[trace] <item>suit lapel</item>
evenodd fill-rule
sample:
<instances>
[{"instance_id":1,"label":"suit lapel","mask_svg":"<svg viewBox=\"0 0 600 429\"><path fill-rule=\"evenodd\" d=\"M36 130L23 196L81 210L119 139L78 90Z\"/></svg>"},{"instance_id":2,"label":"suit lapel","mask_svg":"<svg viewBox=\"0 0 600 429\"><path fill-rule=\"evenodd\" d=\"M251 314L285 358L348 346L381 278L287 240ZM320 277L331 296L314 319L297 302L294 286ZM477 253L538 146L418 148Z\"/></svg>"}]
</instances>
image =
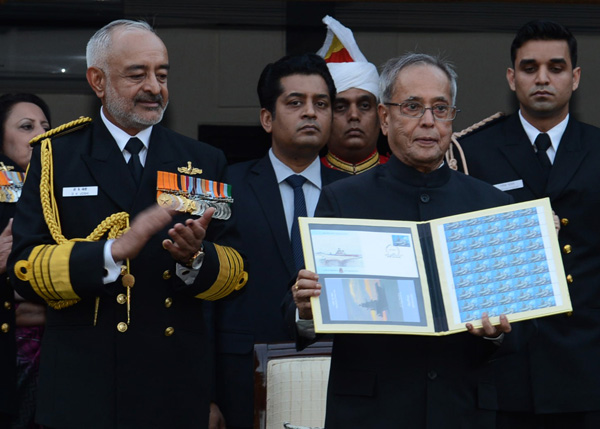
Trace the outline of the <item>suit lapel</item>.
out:
<instances>
[{"instance_id":1,"label":"suit lapel","mask_svg":"<svg viewBox=\"0 0 600 429\"><path fill-rule=\"evenodd\" d=\"M115 141L100 118L93 123L91 148L90 155L84 154L82 159L99 187L121 210L130 211L133 202L131 197L136 191L136 186L125 162L124 158Z\"/></svg>"},{"instance_id":2,"label":"suit lapel","mask_svg":"<svg viewBox=\"0 0 600 429\"><path fill-rule=\"evenodd\" d=\"M505 128L506 135L504 139L505 143L499 148L506 160L515 170L522 179L525 186L529 187L536 196L541 198L545 193L546 184L542 175L542 169L537 159L531 143L524 130L519 120L519 116L516 114L507 120ZM492 158L489 162L493 162Z\"/></svg>"},{"instance_id":3,"label":"suit lapel","mask_svg":"<svg viewBox=\"0 0 600 429\"><path fill-rule=\"evenodd\" d=\"M295 271L291 246L285 215L276 176L268 156L264 157L251 169L249 177L249 186L257 199L273 235L279 251L283 258L287 268L291 276Z\"/></svg>"},{"instance_id":4,"label":"suit lapel","mask_svg":"<svg viewBox=\"0 0 600 429\"><path fill-rule=\"evenodd\" d=\"M554 198L562 191L572 178L577 171L579 166L590 150L585 146L585 142L580 137L580 129L579 124L575 121L570 119L566 129L561 140L550 174L547 192L549 197Z\"/></svg>"}]
</instances>

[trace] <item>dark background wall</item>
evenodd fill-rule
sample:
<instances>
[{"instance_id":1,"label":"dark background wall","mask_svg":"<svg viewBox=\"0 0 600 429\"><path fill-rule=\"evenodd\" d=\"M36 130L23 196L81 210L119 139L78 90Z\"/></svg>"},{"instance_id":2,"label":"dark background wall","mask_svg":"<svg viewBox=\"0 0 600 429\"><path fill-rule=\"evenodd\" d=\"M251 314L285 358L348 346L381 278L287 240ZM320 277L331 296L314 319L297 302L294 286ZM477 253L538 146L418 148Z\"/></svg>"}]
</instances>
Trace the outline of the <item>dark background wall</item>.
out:
<instances>
[{"instance_id":1,"label":"dark background wall","mask_svg":"<svg viewBox=\"0 0 600 429\"><path fill-rule=\"evenodd\" d=\"M318 50L324 41L325 27L320 21L325 14L330 14L352 29L362 51L369 60L379 66L389 58L410 51L443 54L455 64L459 76L458 105L462 111L453 126L458 131L498 111L512 112L515 108L514 98L506 83L506 68L510 66L509 47L516 30L526 21L536 18L554 19L570 27L578 39L582 82L572 102L572 113L581 120L600 126L597 102L600 89L600 4L593 1L541 1L526 3L514 1L417 2L395 1L371 2L244 0L172 0L168 2L156 0L36 0L30 1L0 0L0 93L12 91L29 91L39 93L51 106L55 126L84 115L97 116L99 104L85 81L85 45L92 33L109 21L119 18L146 19L154 25L168 47L172 69L169 80L171 102L165 118L166 125L182 133L197 138L199 129L218 140L220 131L241 148L257 138L251 127L258 125L258 102L255 90L258 77L265 64L276 60L284 54Z\"/></svg>"}]
</instances>

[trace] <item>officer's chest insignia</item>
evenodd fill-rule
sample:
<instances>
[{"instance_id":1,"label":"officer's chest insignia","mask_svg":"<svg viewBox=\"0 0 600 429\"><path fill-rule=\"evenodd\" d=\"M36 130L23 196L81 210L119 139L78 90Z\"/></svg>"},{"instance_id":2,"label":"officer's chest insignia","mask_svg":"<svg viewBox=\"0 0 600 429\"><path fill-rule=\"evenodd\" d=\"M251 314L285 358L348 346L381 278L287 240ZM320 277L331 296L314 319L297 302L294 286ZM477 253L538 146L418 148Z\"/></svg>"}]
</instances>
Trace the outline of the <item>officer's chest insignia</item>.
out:
<instances>
[{"instance_id":1,"label":"officer's chest insignia","mask_svg":"<svg viewBox=\"0 0 600 429\"><path fill-rule=\"evenodd\" d=\"M12 166L7 166L2 162L0 162L0 202L9 203L14 203L19 200L25 178L25 173L21 172L11 171L15 168Z\"/></svg>"},{"instance_id":2,"label":"officer's chest insignia","mask_svg":"<svg viewBox=\"0 0 600 429\"><path fill-rule=\"evenodd\" d=\"M193 162L189 161L187 163L187 167L178 167L178 172L189 175L198 175L202 174L203 170L201 169L192 167L192 163Z\"/></svg>"}]
</instances>

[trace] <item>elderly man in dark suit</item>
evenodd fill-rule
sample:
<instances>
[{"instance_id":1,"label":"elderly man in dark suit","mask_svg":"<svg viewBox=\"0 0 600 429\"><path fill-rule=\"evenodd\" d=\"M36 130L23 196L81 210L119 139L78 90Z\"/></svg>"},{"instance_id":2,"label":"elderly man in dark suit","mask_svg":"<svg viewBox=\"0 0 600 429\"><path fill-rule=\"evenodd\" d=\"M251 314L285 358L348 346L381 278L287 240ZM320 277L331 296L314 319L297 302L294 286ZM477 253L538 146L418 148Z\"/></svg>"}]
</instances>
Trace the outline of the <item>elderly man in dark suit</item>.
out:
<instances>
[{"instance_id":1,"label":"elderly man in dark suit","mask_svg":"<svg viewBox=\"0 0 600 429\"><path fill-rule=\"evenodd\" d=\"M573 307L572 314L554 316L537 320L537 333L521 353L496 363L501 412L499 423L501 427L600 428L600 373L597 368L600 351L600 229L596 214L600 211L600 193L598 189L600 158L600 129L577 121L569 113L569 102L572 94L579 86L581 70L577 65L577 41L569 30L557 23L546 21L533 21L524 25L517 34L511 46L512 67L507 70L508 84L517 96L520 108L517 113L501 119L461 139L469 173L507 192L520 202L549 196L554 211L561 220L559 239Z\"/></svg>"},{"instance_id":2,"label":"elderly man in dark suit","mask_svg":"<svg viewBox=\"0 0 600 429\"><path fill-rule=\"evenodd\" d=\"M231 247L231 221L211 218L216 211L211 207L199 218L157 206L157 188L164 189L163 203L182 201L176 190L199 181L214 187L224 179L225 159L221 151L158 126L168 102L167 82L169 63L166 47L148 23L118 20L102 28L89 40L87 80L102 103L100 116L95 122L85 118L43 134L35 145L27 179L13 224L14 244L8 268L12 283L21 295L30 299L44 299L49 305L41 360L37 415L38 423L54 428L125 428L208 427L210 395L208 342L202 314L204 300L216 300L243 286L246 276L241 255ZM157 177L173 177L189 163L198 168L200 177L183 176L174 183L157 183Z\"/></svg>"},{"instance_id":3,"label":"elderly man in dark suit","mask_svg":"<svg viewBox=\"0 0 600 429\"><path fill-rule=\"evenodd\" d=\"M249 281L244 294L231 301L215 303L216 347L217 378L216 383L217 403L223 412L228 428L253 428L253 397L254 343L292 341L281 314L280 306L289 282L303 263L300 244L295 242L294 230L297 226L299 193L305 203L304 215L313 216L322 187L340 178L348 177L345 173L326 168L320 164L318 155L329 139L332 121L332 107L335 96L335 86L324 60L313 53L295 56L288 56L266 66L260 77L257 88L261 106L260 116L261 126L272 136L272 146L267 155L260 159L230 166L228 180L232 184L236 206L242 215L238 221L244 252L248 255Z\"/></svg>"},{"instance_id":4,"label":"elderly man in dark suit","mask_svg":"<svg viewBox=\"0 0 600 429\"><path fill-rule=\"evenodd\" d=\"M502 315L500 325L494 327L485 315L479 330L467 323L468 332L441 337L409 335L335 334L328 388L325 426L329 429L402 427L411 429L436 428L456 429L493 427L495 416L496 398L488 361L497 346L495 342L477 337L485 335L494 338L511 329L508 320ZM364 173L327 186L322 193L316 212L317 216L375 219L421 221L508 204L513 199L483 182L450 170L443 157L449 145L455 116L456 75L450 66L440 59L424 54L408 54L387 62L380 77L382 104L378 105L382 132L387 136L393 155L388 162ZM291 291L298 311L298 345L302 345L315 334L305 322L312 319L311 297L319 296L321 287L315 274L302 269ZM294 318L295 308L291 306L287 315Z\"/></svg>"}]
</instances>

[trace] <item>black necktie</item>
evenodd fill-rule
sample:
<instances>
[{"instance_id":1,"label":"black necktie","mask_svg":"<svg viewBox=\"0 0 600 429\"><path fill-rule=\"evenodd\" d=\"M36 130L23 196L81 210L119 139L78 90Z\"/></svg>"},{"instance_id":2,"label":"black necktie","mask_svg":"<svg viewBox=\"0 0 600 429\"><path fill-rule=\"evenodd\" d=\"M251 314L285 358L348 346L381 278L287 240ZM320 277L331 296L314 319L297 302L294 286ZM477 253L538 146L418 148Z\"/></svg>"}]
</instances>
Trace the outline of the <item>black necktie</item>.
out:
<instances>
[{"instance_id":1,"label":"black necktie","mask_svg":"<svg viewBox=\"0 0 600 429\"><path fill-rule=\"evenodd\" d=\"M299 228L298 217L302 216L303 217L307 216L306 204L304 194L302 187L307 179L300 175L292 175L285 179L288 184L294 189L294 214L291 231L291 242L295 264L297 270L301 269L304 265L304 260Z\"/></svg>"},{"instance_id":2,"label":"black necktie","mask_svg":"<svg viewBox=\"0 0 600 429\"><path fill-rule=\"evenodd\" d=\"M125 148L131 155L131 156L128 162L128 166L136 185L140 186L139 185L141 179L143 168L139 157L139 153L143 147L143 143L139 139L134 137L129 140L125 147Z\"/></svg>"},{"instance_id":3,"label":"black necktie","mask_svg":"<svg viewBox=\"0 0 600 429\"><path fill-rule=\"evenodd\" d=\"M551 141L549 136L545 133L540 133L537 137L534 143L537 149L537 153L536 154L542 168L544 175L544 177L547 181L552 165L547 154L547 150L551 145Z\"/></svg>"}]
</instances>

